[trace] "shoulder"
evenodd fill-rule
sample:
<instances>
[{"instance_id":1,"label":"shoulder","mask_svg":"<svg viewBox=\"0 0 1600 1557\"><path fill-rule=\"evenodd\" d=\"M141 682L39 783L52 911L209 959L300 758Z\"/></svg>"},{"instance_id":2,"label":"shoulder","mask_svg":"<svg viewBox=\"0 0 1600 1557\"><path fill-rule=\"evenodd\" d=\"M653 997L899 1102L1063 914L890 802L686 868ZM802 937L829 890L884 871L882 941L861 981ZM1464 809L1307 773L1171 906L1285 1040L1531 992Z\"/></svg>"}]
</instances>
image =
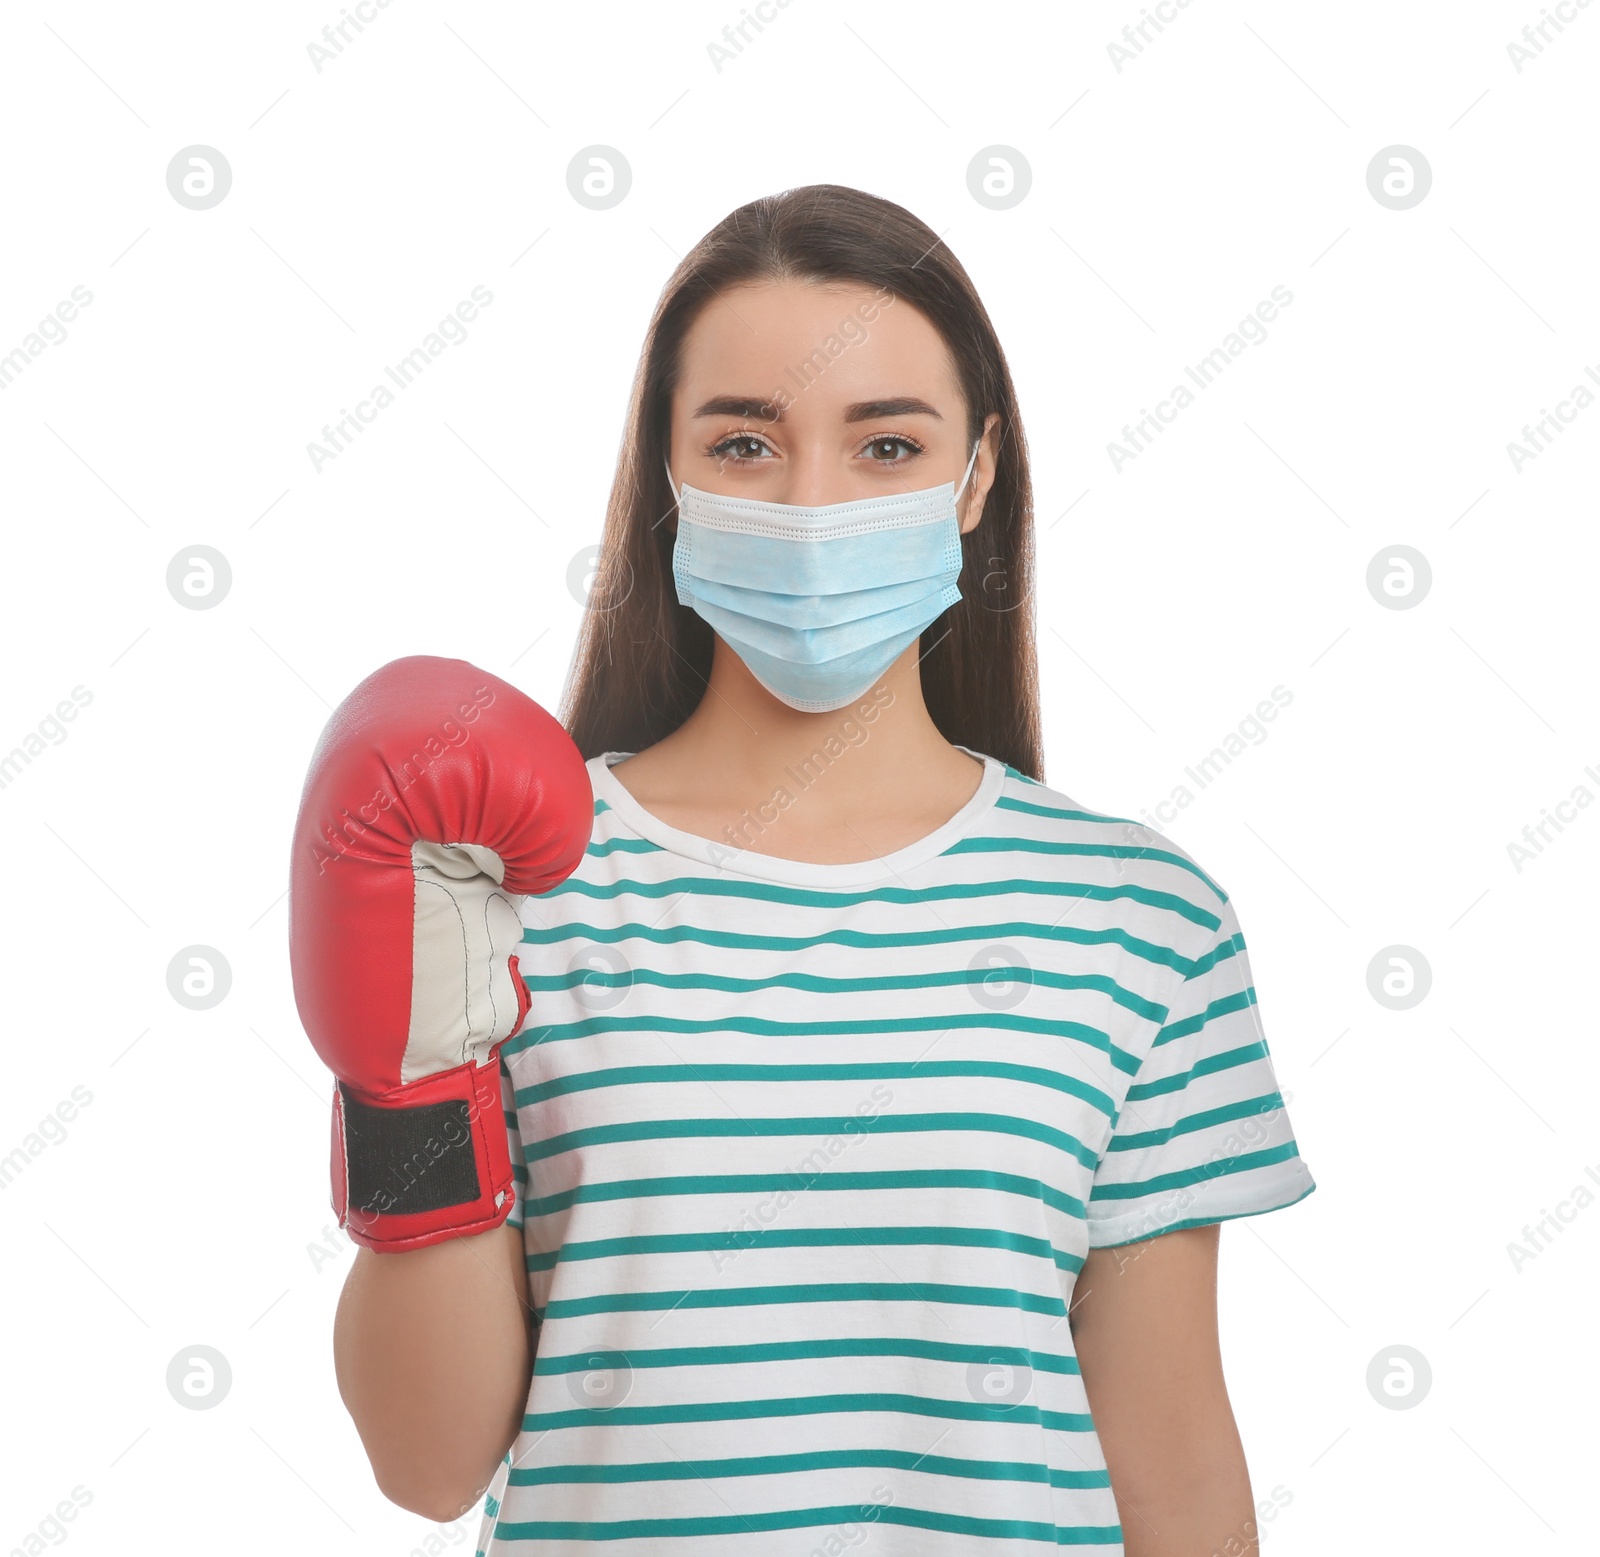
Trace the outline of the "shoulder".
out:
<instances>
[{"instance_id":1,"label":"shoulder","mask_svg":"<svg viewBox=\"0 0 1600 1557\"><path fill-rule=\"evenodd\" d=\"M1011 836L1041 863L1051 859L1058 869L1105 885L1120 902L1178 914L1213 935L1231 915L1228 894L1218 880L1182 844L1122 811L1085 803L1061 788L1034 779L1005 763L1004 773L990 825L996 836Z\"/></svg>"}]
</instances>

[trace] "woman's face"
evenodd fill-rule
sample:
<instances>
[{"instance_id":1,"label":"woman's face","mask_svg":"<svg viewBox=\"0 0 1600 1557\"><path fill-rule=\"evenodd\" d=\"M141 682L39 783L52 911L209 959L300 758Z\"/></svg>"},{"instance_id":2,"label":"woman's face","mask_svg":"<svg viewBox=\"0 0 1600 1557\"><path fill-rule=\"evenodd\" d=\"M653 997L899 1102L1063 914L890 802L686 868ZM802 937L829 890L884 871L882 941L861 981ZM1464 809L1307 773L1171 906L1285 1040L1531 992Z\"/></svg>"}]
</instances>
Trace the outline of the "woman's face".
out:
<instances>
[{"instance_id":1,"label":"woman's face","mask_svg":"<svg viewBox=\"0 0 1600 1557\"><path fill-rule=\"evenodd\" d=\"M969 457L967 410L948 351L931 322L910 304L867 286L765 281L732 288L704 308L685 338L680 376L672 399L669 459L675 487L686 483L706 491L773 502L813 506L960 482ZM993 472L991 414L975 466L958 505L963 533L976 525Z\"/></svg>"}]
</instances>

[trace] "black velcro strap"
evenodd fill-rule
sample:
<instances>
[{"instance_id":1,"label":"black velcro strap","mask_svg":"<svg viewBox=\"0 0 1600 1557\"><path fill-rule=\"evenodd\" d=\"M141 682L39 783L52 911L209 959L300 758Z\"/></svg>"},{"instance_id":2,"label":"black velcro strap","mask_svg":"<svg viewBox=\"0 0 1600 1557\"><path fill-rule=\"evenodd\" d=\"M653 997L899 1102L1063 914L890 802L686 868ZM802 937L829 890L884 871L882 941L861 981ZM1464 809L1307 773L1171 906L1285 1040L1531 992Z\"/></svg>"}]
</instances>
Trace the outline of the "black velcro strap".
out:
<instances>
[{"instance_id":1,"label":"black velcro strap","mask_svg":"<svg viewBox=\"0 0 1600 1557\"><path fill-rule=\"evenodd\" d=\"M467 1100L459 1099L407 1108L377 1108L360 1101L341 1083L350 1206L368 1214L402 1215L433 1211L479 1200L480 1193Z\"/></svg>"}]
</instances>

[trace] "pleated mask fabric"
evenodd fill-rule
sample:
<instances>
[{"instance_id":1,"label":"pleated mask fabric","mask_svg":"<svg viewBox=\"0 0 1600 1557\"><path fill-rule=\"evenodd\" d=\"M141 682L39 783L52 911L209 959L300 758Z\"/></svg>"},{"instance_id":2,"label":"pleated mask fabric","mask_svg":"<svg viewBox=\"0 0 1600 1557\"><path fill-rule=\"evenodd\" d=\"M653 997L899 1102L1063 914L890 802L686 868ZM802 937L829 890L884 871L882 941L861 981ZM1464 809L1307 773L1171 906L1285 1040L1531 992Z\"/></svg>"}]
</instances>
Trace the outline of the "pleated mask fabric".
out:
<instances>
[{"instance_id":1,"label":"pleated mask fabric","mask_svg":"<svg viewBox=\"0 0 1600 1557\"><path fill-rule=\"evenodd\" d=\"M680 518L672 557L678 602L693 609L732 647L764 687L787 705L805 712L831 712L863 695L931 621L962 596L957 585L961 564L961 535L955 505L971 474L978 447L976 441L961 483L817 506L781 504L706 492L685 483L677 495Z\"/></svg>"}]
</instances>

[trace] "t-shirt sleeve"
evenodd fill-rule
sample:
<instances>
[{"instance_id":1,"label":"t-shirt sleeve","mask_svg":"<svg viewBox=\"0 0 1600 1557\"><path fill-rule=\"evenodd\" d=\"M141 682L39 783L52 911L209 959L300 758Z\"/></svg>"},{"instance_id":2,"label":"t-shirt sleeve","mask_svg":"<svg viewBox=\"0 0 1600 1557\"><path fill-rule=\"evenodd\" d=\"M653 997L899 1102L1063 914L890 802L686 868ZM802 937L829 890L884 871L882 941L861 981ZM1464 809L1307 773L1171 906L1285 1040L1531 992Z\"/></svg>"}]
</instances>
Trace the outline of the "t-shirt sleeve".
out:
<instances>
[{"instance_id":1,"label":"t-shirt sleeve","mask_svg":"<svg viewBox=\"0 0 1600 1557\"><path fill-rule=\"evenodd\" d=\"M512 1169L514 1202L506 1220L507 1225L520 1228L524 1225L524 1213L528 1184L528 1173L522 1143L514 1087L503 1052L500 1057L501 1096Z\"/></svg>"},{"instance_id":2,"label":"t-shirt sleeve","mask_svg":"<svg viewBox=\"0 0 1600 1557\"><path fill-rule=\"evenodd\" d=\"M1247 950L1232 900L1223 896L1216 911L1221 923L1196 953L1130 1086L1096 1170L1088 1208L1089 1244L1093 1249L1131 1243L1171 1231L1273 1210L1296 1203L1317 1187L1297 1145L1261 1025Z\"/></svg>"}]
</instances>

